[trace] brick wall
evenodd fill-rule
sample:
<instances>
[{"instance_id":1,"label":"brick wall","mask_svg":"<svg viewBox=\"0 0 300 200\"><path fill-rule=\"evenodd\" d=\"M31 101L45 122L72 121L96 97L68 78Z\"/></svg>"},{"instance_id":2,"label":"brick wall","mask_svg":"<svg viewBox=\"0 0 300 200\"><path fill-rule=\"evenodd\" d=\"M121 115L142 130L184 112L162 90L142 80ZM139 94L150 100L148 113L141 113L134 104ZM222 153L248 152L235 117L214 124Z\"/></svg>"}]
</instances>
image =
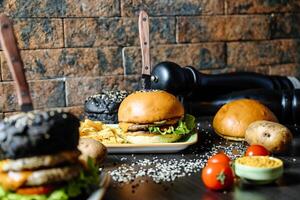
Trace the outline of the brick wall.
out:
<instances>
[{"instance_id":1,"label":"brick wall","mask_svg":"<svg viewBox=\"0 0 300 200\"><path fill-rule=\"evenodd\" d=\"M29 0L0 0L0 10L13 18L15 30L25 65L26 74L31 90L35 109L48 109L62 108L80 115L85 98L104 89L136 89L141 71L141 56L138 37L138 13L140 9L145 9L150 16L151 52L151 59L153 65L161 61L170 60L182 65L192 65L203 72L216 73L241 70L254 71L270 74L291 75L299 75L300 49L300 0ZM12 79L1 51L0 60L0 117L7 116L18 111Z\"/></svg>"}]
</instances>

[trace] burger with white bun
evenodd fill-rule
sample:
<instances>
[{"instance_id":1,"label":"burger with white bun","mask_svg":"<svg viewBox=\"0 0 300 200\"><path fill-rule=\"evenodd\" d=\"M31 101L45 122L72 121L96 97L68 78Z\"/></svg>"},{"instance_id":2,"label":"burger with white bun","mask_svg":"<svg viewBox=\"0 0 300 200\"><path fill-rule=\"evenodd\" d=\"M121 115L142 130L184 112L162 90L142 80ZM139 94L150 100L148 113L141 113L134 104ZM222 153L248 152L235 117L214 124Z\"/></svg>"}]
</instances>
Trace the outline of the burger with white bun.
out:
<instances>
[{"instance_id":1,"label":"burger with white bun","mask_svg":"<svg viewBox=\"0 0 300 200\"><path fill-rule=\"evenodd\" d=\"M118 112L119 126L126 134L126 138L129 143L137 144L154 143L170 143L178 141L184 137L194 132L195 124L195 118L192 116L184 113L184 107L175 96L167 92L160 90L146 90L142 91L138 91L131 94L124 99L120 105Z\"/></svg>"}]
</instances>

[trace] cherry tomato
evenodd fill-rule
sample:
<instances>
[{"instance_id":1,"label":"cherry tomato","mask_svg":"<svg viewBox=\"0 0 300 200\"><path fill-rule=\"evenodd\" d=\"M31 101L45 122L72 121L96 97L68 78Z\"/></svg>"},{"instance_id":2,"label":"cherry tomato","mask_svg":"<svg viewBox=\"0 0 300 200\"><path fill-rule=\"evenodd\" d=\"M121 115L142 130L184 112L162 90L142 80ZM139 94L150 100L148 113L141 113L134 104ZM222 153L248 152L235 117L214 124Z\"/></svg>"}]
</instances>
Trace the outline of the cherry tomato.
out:
<instances>
[{"instance_id":1,"label":"cherry tomato","mask_svg":"<svg viewBox=\"0 0 300 200\"><path fill-rule=\"evenodd\" d=\"M205 186L210 189L215 190L219 190L228 189L232 187L234 180L234 178L232 170L230 166L226 164L217 163L213 163L205 166L202 171L202 180Z\"/></svg>"},{"instance_id":2,"label":"cherry tomato","mask_svg":"<svg viewBox=\"0 0 300 200\"><path fill-rule=\"evenodd\" d=\"M264 147L260 145L252 145L248 147L245 154L247 156L268 156L270 154L268 150Z\"/></svg>"},{"instance_id":3,"label":"cherry tomato","mask_svg":"<svg viewBox=\"0 0 300 200\"><path fill-rule=\"evenodd\" d=\"M218 153L214 155L208 159L207 164L218 163L226 164L230 165L230 161L231 161L230 159L225 153L221 152L219 153Z\"/></svg>"},{"instance_id":4,"label":"cherry tomato","mask_svg":"<svg viewBox=\"0 0 300 200\"><path fill-rule=\"evenodd\" d=\"M16 192L17 194L28 195L36 195L47 194L55 190L54 186L38 186L36 187L29 187L19 188Z\"/></svg>"}]
</instances>

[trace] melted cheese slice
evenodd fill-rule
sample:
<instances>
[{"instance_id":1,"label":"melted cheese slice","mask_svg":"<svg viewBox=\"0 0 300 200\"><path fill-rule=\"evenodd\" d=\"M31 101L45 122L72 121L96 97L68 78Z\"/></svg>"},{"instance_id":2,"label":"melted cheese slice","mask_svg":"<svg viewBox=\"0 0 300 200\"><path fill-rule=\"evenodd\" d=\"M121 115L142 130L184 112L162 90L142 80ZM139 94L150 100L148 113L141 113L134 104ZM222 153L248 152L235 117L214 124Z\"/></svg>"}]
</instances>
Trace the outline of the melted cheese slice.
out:
<instances>
[{"instance_id":1,"label":"melted cheese slice","mask_svg":"<svg viewBox=\"0 0 300 200\"><path fill-rule=\"evenodd\" d=\"M0 163L0 172L5 171L3 170L5 167L5 165L10 161L6 160L1 160Z\"/></svg>"},{"instance_id":2,"label":"melted cheese slice","mask_svg":"<svg viewBox=\"0 0 300 200\"><path fill-rule=\"evenodd\" d=\"M16 172L0 173L0 185L5 189L15 190L19 188L25 184L28 178L32 173L31 171L23 171L21 172Z\"/></svg>"},{"instance_id":3,"label":"melted cheese slice","mask_svg":"<svg viewBox=\"0 0 300 200\"><path fill-rule=\"evenodd\" d=\"M135 124L133 123L120 122L119 125L120 128L125 132L127 132L129 127Z\"/></svg>"}]
</instances>

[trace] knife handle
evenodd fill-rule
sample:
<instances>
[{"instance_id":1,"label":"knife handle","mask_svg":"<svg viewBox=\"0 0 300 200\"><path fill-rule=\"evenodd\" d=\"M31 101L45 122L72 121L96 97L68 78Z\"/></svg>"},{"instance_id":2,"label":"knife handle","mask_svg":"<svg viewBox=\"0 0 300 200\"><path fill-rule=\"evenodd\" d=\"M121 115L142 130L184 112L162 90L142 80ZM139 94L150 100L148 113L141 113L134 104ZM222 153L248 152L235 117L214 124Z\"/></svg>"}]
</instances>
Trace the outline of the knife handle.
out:
<instances>
[{"instance_id":1,"label":"knife handle","mask_svg":"<svg viewBox=\"0 0 300 200\"><path fill-rule=\"evenodd\" d=\"M20 55L13 30L13 26L12 23L8 17L4 15L0 15L0 40L3 51L7 61L8 66L14 80L15 84L18 102L18 103L21 107L21 109L23 105L32 106L32 102L29 90L29 87L24 73L23 62Z\"/></svg>"},{"instance_id":2,"label":"knife handle","mask_svg":"<svg viewBox=\"0 0 300 200\"><path fill-rule=\"evenodd\" d=\"M139 15L139 32L140 42L142 54L142 74L145 74L150 75L151 71L150 58L150 50L149 45L150 47L149 34L149 19L148 15L145 11L141 11Z\"/></svg>"}]
</instances>

